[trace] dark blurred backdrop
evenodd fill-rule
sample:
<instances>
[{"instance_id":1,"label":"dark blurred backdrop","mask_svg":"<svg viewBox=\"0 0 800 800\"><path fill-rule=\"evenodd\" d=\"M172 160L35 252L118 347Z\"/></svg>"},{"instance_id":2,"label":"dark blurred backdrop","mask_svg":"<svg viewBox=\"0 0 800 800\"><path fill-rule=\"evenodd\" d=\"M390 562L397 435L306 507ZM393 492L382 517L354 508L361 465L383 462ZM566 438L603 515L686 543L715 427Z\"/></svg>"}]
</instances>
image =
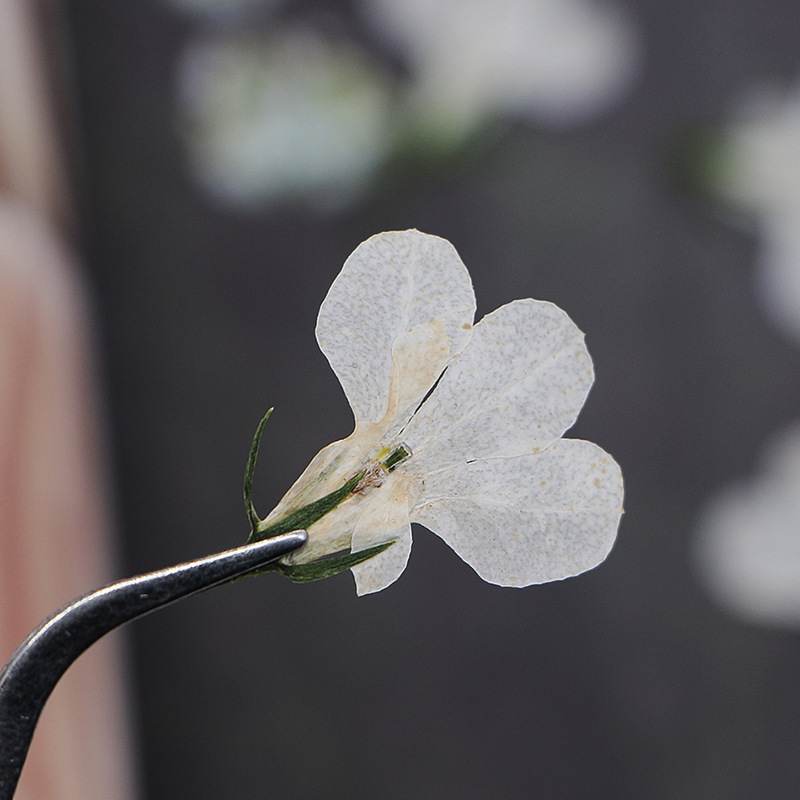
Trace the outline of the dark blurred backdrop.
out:
<instances>
[{"instance_id":1,"label":"dark blurred backdrop","mask_svg":"<svg viewBox=\"0 0 800 800\"><path fill-rule=\"evenodd\" d=\"M626 481L626 512L615 549L605 564L580 578L520 591L487 586L435 536L418 528L409 568L398 583L378 595L357 599L349 575L302 587L275 576L238 582L140 621L129 630L143 780L147 798L355 798L686 800L795 798L800 790L800 641L797 634L743 623L713 604L696 577L690 556L699 512L712 492L753 469L766 436L800 415L800 351L762 315L753 294L754 237L732 228L692 180L684 146L699 129L722 124L739 87L764 76L792 81L800 67L800 4L786 0L686 1L615 0L636 23L642 51L636 79L608 110L574 126L498 118L441 157L427 159L413 148L395 153L362 196L332 211L296 200L237 208L212 197L191 175L176 105L175 76L183 47L211 23L156 0L69 0L65 17L72 54L82 203L81 242L94 290L109 409L120 525L121 573L132 574L234 546L247 536L240 484L252 433L265 409L276 406L266 430L256 483L257 507L266 514L320 447L351 432L349 407L314 339L315 313L350 250L374 232L412 227L451 239L474 277L479 316L517 297L554 300L585 330L598 379L572 435L597 442L620 461ZM355 2L283 4L283 16L324 18L401 72L404 68L360 20Z\"/></svg>"}]
</instances>

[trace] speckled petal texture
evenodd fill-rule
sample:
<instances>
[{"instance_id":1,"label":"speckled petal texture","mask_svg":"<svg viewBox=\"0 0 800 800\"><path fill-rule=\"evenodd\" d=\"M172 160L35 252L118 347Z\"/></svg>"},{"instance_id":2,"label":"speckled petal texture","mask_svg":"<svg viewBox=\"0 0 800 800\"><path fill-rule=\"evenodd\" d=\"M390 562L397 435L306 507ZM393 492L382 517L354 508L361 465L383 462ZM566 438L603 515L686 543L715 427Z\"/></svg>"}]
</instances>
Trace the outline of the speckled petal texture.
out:
<instances>
[{"instance_id":1,"label":"speckled petal texture","mask_svg":"<svg viewBox=\"0 0 800 800\"><path fill-rule=\"evenodd\" d=\"M407 468L417 474L422 474L482 457L519 455L533 452L549 445L574 423L593 381L593 368L580 331L563 311L553 304L529 299L515 301L484 317L475 327L469 344L447 369L435 390L406 427L401 438L411 445L414 455Z\"/></svg>"},{"instance_id":2,"label":"speckled petal texture","mask_svg":"<svg viewBox=\"0 0 800 800\"><path fill-rule=\"evenodd\" d=\"M392 368L392 348L398 337L418 324L441 319L448 337L451 357L461 351L469 339L475 311L475 299L469 274L452 245L444 239L410 230L378 234L360 245L347 260L342 270L333 283L320 309L316 331L318 342L342 384L357 421L379 421L383 416L387 407ZM430 386L426 386L418 400L422 399Z\"/></svg>"},{"instance_id":3,"label":"speckled petal texture","mask_svg":"<svg viewBox=\"0 0 800 800\"><path fill-rule=\"evenodd\" d=\"M378 555L352 568L356 584L357 594L362 595L382 590L395 581L404 571L410 555L412 540L409 517L408 478L397 476L388 483L380 497L365 507L353 533L351 551L356 552L390 541L394 542L389 548Z\"/></svg>"},{"instance_id":4,"label":"speckled petal texture","mask_svg":"<svg viewBox=\"0 0 800 800\"><path fill-rule=\"evenodd\" d=\"M580 440L558 440L551 447L532 455L480 460L436 473L419 480L420 497L411 513L412 521L421 523L440 536L486 581L503 586L524 586L566 578L593 568L605 558L613 544L622 510L623 485L619 467L611 457L594 444Z\"/></svg>"}]
</instances>

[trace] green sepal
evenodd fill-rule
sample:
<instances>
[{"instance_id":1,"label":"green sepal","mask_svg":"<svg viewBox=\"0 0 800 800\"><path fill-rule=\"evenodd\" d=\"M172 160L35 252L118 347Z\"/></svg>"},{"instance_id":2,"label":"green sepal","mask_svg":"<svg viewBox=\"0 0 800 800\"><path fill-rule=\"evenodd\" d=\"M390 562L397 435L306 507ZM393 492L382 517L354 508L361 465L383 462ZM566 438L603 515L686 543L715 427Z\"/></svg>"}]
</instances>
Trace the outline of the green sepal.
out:
<instances>
[{"instance_id":1,"label":"green sepal","mask_svg":"<svg viewBox=\"0 0 800 800\"><path fill-rule=\"evenodd\" d=\"M250 542L255 533L260 522L261 521L255 509L252 499L252 486L256 463L261 439L265 425L274 409L270 408L262 419L257 427L251 446L246 466L243 491L245 506L251 528L251 533Z\"/></svg>"},{"instance_id":2,"label":"green sepal","mask_svg":"<svg viewBox=\"0 0 800 800\"><path fill-rule=\"evenodd\" d=\"M315 522L335 508L351 494L363 476L365 471L361 471L345 483L342 487L315 501L304 506L285 517L267 526L261 527L263 523L259 521L248 539L248 543L265 539L296 530L306 530Z\"/></svg>"},{"instance_id":3,"label":"green sepal","mask_svg":"<svg viewBox=\"0 0 800 800\"><path fill-rule=\"evenodd\" d=\"M355 566L379 554L395 543L391 541L354 553L350 553L305 564L284 564L279 562L275 566L277 570L296 583L307 583L334 576Z\"/></svg>"}]
</instances>

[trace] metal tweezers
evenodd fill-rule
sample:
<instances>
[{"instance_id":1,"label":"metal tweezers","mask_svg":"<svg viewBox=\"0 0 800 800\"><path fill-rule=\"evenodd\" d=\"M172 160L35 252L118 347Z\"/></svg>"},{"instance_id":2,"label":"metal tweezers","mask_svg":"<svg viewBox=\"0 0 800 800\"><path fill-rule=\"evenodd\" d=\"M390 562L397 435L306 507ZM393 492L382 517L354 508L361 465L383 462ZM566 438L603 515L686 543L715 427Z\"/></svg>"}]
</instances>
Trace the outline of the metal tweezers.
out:
<instances>
[{"instance_id":1,"label":"metal tweezers","mask_svg":"<svg viewBox=\"0 0 800 800\"><path fill-rule=\"evenodd\" d=\"M58 681L75 659L102 636L121 625L174 602L253 571L301 547L307 540L307 531L298 530L203 558L114 583L78 598L62 608L43 623L23 642L0 673L0 800L9 800L13 797L39 716L46 701Z\"/></svg>"}]
</instances>

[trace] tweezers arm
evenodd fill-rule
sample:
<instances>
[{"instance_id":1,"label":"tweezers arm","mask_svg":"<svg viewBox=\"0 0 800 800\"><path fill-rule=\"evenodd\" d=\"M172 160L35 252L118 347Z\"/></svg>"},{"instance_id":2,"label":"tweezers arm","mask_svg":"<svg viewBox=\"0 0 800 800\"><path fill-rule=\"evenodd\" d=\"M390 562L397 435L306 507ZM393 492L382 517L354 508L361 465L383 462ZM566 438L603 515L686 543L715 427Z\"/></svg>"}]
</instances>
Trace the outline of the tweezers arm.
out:
<instances>
[{"instance_id":1,"label":"tweezers arm","mask_svg":"<svg viewBox=\"0 0 800 800\"><path fill-rule=\"evenodd\" d=\"M0 674L0 800L11 800L42 708L59 679L78 656L104 635L124 623L142 616L156 609L246 573L301 547L308 540L306 531L295 531L201 559L114 583L76 599L57 612L36 629L15 652Z\"/></svg>"}]
</instances>

